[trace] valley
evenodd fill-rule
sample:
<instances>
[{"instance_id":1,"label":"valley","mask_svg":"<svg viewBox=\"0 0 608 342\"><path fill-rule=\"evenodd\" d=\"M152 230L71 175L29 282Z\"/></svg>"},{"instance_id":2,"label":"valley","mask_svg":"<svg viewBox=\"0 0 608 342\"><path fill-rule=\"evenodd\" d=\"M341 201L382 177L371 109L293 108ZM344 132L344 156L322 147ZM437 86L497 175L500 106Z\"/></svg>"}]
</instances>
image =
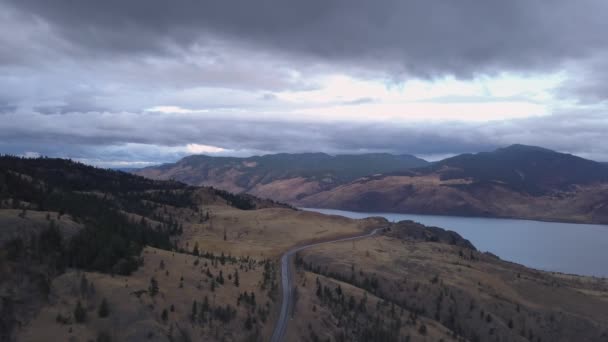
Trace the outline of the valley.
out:
<instances>
[{"instance_id":1,"label":"valley","mask_svg":"<svg viewBox=\"0 0 608 342\"><path fill-rule=\"evenodd\" d=\"M486 340L569 341L575 334L585 340L600 341L608 336L608 318L602 308L608 303L608 280L603 278L556 274L526 268L478 251L475 246L458 234L405 221L393 224L381 217L356 219L297 210L285 205L247 195L236 195L205 187L192 187L173 182L157 181L60 160L4 158L2 162L2 205L0 223L3 248L0 256L3 339L19 341L45 341L49 335L61 340L93 341L270 341L284 305L288 305L284 336L287 341L482 341ZM289 260L291 293L289 304L284 301L281 255L295 246L311 246L296 253ZM114 221L105 222L98 214L110 215ZM358 239L341 239L373 233L377 233ZM140 229L145 235L132 234Z\"/></svg>"},{"instance_id":2,"label":"valley","mask_svg":"<svg viewBox=\"0 0 608 342\"><path fill-rule=\"evenodd\" d=\"M608 34L608 1L291 1L279 0L249 1L162 0L90 1L0 0L0 342L608 342Z\"/></svg>"}]
</instances>

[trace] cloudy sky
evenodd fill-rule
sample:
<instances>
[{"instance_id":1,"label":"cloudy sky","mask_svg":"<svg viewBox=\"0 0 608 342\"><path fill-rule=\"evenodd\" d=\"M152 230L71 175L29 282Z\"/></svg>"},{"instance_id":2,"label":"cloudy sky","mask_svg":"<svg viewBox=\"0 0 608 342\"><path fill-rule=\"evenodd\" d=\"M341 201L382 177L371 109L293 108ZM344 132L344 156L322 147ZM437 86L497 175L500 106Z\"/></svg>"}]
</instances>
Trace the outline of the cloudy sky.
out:
<instances>
[{"instance_id":1,"label":"cloudy sky","mask_svg":"<svg viewBox=\"0 0 608 342\"><path fill-rule=\"evenodd\" d=\"M73 158L105 167L136 167L176 160L188 154L245 155L281 152L321 151L331 153L375 152L410 153L432 159L464 152L484 151L515 143L538 145L608 162L608 2L604 0L410 1L310 0L306 1L108 0L0 0L0 152L28 156L43 155Z\"/></svg>"}]
</instances>

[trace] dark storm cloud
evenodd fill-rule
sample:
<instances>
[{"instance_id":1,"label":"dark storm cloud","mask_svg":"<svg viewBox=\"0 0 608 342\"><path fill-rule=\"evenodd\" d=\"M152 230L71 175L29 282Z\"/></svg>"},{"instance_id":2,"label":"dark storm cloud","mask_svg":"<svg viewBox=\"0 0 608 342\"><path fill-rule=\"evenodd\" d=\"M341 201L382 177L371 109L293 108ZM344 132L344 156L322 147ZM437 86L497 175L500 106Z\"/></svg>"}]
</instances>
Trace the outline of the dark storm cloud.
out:
<instances>
[{"instance_id":1,"label":"dark storm cloud","mask_svg":"<svg viewBox=\"0 0 608 342\"><path fill-rule=\"evenodd\" d=\"M514 143L534 144L608 161L608 148L604 143L608 125L604 108L596 105L608 99L608 21L607 0L413 1L312 0L308 1L110 0L0 0L0 153L35 154L74 158L101 165L142 164L168 162L190 153L187 144L211 145L226 149L229 154L320 151L335 153L384 152L435 155L489 150ZM282 91L323 90L322 77L334 74L399 83L405 80L455 75L462 78L513 71L535 76L565 70L566 81L559 87L560 96L596 106L552 112L550 116L487 122L383 123L370 116L366 122L327 121L315 103L293 103L280 96ZM436 103L495 102L496 96L459 96L427 99ZM364 93L359 99L336 99L334 104L353 107L382 101ZM320 111L315 120L298 119L298 110ZM174 106L177 113L162 113L156 106ZM502 100L530 100L527 93Z\"/></svg>"},{"instance_id":2,"label":"dark storm cloud","mask_svg":"<svg viewBox=\"0 0 608 342\"><path fill-rule=\"evenodd\" d=\"M237 41L241 44L267 48L304 58L309 57L332 61L341 61L378 70L404 71L419 76L451 74L466 76L478 73L512 70L535 70L552 68L567 60L584 57L608 45L608 22L605 17L608 2L601 0L565 1L536 1L522 0L500 1L447 0L437 1L391 1L336 0L286 1L282 0L240 1L181 0L177 1L145 0L85 0L79 1L9 0L10 4L22 12L48 23L53 31L68 41L95 54L168 54L200 44L210 37L220 37Z\"/></svg>"},{"instance_id":3,"label":"dark storm cloud","mask_svg":"<svg viewBox=\"0 0 608 342\"><path fill-rule=\"evenodd\" d=\"M573 66L574 72L577 76L561 86L558 92L560 96L573 97L577 99L582 103L587 104L594 104L603 101L608 101L608 50Z\"/></svg>"}]
</instances>

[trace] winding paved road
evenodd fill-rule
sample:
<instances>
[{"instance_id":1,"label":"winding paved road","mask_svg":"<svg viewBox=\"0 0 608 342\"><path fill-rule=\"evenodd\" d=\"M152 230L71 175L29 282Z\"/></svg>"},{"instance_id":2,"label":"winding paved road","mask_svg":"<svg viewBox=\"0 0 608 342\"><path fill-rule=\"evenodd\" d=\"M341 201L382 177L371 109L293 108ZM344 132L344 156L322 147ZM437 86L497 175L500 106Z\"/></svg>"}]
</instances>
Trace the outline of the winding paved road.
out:
<instances>
[{"instance_id":1,"label":"winding paved road","mask_svg":"<svg viewBox=\"0 0 608 342\"><path fill-rule=\"evenodd\" d=\"M347 241L360 239L370 237L374 235L378 232L384 230L384 228L377 228L369 233L362 235L310 244L293 248L284 253L281 258L281 275L282 297L281 311L277 320L276 325L271 338L271 342L280 342L284 341L289 319L288 318L293 299L292 296L293 288L291 282L291 264L290 260L293 255L299 251L308 248L324 244Z\"/></svg>"}]
</instances>

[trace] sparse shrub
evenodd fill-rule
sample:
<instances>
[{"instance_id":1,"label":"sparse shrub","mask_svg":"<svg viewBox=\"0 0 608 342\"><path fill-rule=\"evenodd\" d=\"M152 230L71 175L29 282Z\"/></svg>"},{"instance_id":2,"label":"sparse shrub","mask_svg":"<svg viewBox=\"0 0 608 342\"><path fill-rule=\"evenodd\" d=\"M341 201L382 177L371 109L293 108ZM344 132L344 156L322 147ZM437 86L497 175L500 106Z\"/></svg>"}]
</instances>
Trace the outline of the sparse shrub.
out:
<instances>
[{"instance_id":1,"label":"sparse shrub","mask_svg":"<svg viewBox=\"0 0 608 342\"><path fill-rule=\"evenodd\" d=\"M56 317L56 322L62 324L70 324L70 320L69 317L64 317L62 314L58 313Z\"/></svg>"},{"instance_id":2,"label":"sparse shrub","mask_svg":"<svg viewBox=\"0 0 608 342\"><path fill-rule=\"evenodd\" d=\"M81 277L80 284L80 296L83 297L87 295L88 289L88 281L85 274L84 273Z\"/></svg>"},{"instance_id":3,"label":"sparse shrub","mask_svg":"<svg viewBox=\"0 0 608 342\"><path fill-rule=\"evenodd\" d=\"M96 337L96 342L111 342L111 336L106 332L99 332L97 338Z\"/></svg>"}]
</instances>

